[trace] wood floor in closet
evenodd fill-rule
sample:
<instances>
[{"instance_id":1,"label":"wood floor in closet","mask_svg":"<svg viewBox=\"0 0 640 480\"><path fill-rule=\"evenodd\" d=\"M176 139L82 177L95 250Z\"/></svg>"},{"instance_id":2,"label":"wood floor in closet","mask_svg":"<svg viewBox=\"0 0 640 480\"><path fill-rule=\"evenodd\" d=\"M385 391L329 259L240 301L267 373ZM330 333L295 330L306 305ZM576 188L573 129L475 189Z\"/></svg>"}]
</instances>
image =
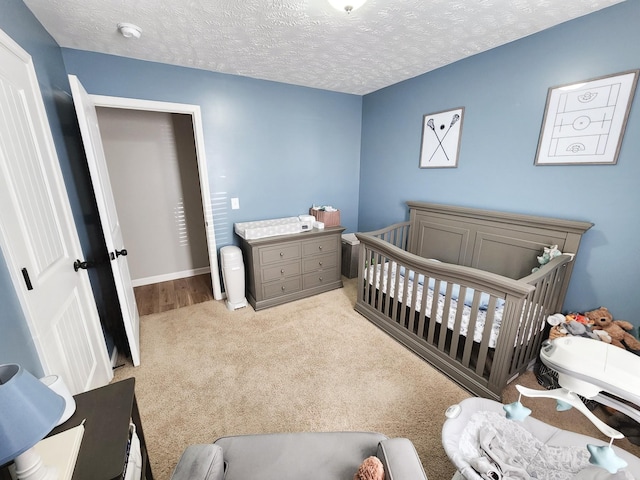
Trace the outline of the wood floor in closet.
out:
<instances>
[{"instance_id":1,"label":"wood floor in closet","mask_svg":"<svg viewBox=\"0 0 640 480\"><path fill-rule=\"evenodd\" d=\"M199 303L213 299L212 285L210 273L196 276L153 284L135 287L134 292L140 316L167 311Z\"/></svg>"}]
</instances>

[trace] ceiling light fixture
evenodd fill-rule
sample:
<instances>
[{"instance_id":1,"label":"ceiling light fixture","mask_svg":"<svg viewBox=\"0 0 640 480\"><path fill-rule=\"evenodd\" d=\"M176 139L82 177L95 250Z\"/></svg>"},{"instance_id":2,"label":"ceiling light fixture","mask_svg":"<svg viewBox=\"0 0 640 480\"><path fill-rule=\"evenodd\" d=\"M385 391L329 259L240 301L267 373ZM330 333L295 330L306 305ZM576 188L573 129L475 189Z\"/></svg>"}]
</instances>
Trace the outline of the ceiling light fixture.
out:
<instances>
[{"instance_id":1,"label":"ceiling light fixture","mask_svg":"<svg viewBox=\"0 0 640 480\"><path fill-rule=\"evenodd\" d=\"M126 38L140 38L142 32L141 28L136 25L129 23L118 23L117 27L119 32Z\"/></svg>"},{"instance_id":2,"label":"ceiling light fixture","mask_svg":"<svg viewBox=\"0 0 640 480\"><path fill-rule=\"evenodd\" d=\"M340 11L346 11L348 14L362 6L367 0L328 0L331 5L336 9Z\"/></svg>"}]
</instances>

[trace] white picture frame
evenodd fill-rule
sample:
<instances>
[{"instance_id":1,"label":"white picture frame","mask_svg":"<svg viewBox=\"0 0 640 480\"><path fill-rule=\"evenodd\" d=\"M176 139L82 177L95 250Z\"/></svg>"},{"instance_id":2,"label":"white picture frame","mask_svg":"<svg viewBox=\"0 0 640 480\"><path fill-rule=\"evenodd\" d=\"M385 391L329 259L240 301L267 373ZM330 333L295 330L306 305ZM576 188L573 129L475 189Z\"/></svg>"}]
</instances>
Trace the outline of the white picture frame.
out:
<instances>
[{"instance_id":1,"label":"white picture frame","mask_svg":"<svg viewBox=\"0 0 640 480\"><path fill-rule=\"evenodd\" d=\"M581 82L549 88L545 110L535 161L535 165L583 165L587 164L616 165L640 70L633 70L622 73L604 76Z\"/></svg>"},{"instance_id":2,"label":"white picture frame","mask_svg":"<svg viewBox=\"0 0 640 480\"><path fill-rule=\"evenodd\" d=\"M464 112L464 107L459 107L454 109L425 115L423 117L421 148L419 168L457 168Z\"/></svg>"}]
</instances>

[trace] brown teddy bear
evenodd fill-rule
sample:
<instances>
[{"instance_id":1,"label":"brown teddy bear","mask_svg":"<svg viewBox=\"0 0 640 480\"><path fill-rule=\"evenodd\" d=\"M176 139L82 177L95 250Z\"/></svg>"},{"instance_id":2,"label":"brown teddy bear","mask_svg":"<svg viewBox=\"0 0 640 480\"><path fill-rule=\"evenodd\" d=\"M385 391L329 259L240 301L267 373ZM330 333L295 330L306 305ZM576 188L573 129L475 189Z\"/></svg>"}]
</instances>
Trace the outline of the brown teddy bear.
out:
<instances>
[{"instance_id":1,"label":"brown teddy bear","mask_svg":"<svg viewBox=\"0 0 640 480\"><path fill-rule=\"evenodd\" d=\"M363 461L358 470L354 476L354 480L384 480L385 476L383 464L378 458L374 456L370 456Z\"/></svg>"},{"instance_id":2,"label":"brown teddy bear","mask_svg":"<svg viewBox=\"0 0 640 480\"><path fill-rule=\"evenodd\" d=\"M614 320L612 315L605 306L585 313L585 315L593 324L592 330L603 330L607 332L611 338L612 344L625 349L625 344L628 349L637 351L640 350L640 342L632 335L626 331L633 329L633 325L626 321L618 320Z\"/></svg>"}]
</instances>

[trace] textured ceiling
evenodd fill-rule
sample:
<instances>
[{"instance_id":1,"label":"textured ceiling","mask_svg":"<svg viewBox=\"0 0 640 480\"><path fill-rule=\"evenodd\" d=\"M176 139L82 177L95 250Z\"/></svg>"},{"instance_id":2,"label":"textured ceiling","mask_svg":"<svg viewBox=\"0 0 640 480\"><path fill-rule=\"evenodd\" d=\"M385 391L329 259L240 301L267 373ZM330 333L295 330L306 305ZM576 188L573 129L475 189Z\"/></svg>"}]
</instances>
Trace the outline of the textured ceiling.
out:
<instances>
[{"instance_id":1,"label":"textured ceiling","mask_svg":"<svg viewBox=\"0 0 640 480\"><path fill-rule=\"evenodd\" d=\"M334 10L326 0L23 0L60 46L98 52L360 95L368 93L569 20L618 3L623 0L370 0L351 14ZM118 22L130 22L142 28L141 39L126 39L117 32Z\"/></svg>"}]
</instances>

